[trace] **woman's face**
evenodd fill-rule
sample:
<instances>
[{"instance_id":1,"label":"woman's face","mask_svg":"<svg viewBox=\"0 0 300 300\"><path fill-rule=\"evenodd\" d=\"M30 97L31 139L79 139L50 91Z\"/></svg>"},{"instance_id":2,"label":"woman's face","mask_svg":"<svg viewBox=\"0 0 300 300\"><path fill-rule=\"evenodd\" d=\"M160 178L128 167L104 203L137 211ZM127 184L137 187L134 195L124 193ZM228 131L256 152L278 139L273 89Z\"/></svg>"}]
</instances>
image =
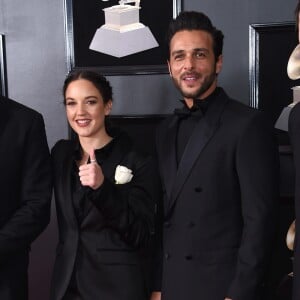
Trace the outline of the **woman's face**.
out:
<instances>
[{"instance_id":1,"label":"woman's face","mask_svg":"<svg viewBox=\"0 0 300 300\"><path fill-rule=\"evenodd\" d=\"M101 133L106 133L104 122L105 116L109 114L111 110L112 104L111 100L104 104L102 96L99 91L94 85L93 83L85 79L79 79L70 83L67 88L65 94L66 115L69 123L73 130L78 134L79 138L84 138L88 137L93 138L101 136Z\"/></svg>"}]
</instances>

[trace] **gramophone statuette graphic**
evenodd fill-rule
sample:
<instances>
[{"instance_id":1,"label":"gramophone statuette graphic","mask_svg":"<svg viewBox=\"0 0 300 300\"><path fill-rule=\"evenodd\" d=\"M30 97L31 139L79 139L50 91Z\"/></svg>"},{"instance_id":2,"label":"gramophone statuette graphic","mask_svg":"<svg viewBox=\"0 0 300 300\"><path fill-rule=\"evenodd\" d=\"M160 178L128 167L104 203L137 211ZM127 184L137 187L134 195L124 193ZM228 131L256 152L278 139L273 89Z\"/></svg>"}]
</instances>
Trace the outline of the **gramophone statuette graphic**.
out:
<instances>
[{"instance_id":1,"label":"gramophone statuette graphic","mask_svg":"<svg viewBox=\"0 0 300 300\"><path fill-rule=\"evenodd\" d=\"M298 29L298 44L293 51L290 56L287 67L287 73L290 79L295 80L300 78L300 33L299 28ZM297 16L298 22L298 27L300 26L299 16Z\"/></svg>"},{"instance_id":2,"label":"gramophone statuette graphic","mask_svg":"<svg viewBox=\"0 0 300 300\"><path fill-rule=\"evenodd\" d=\"M290 79L295 80L300 78L300 45L299 43L293 51L289 59L287 67L287 73Z\"/></svg>"},{"instance_id":3,"label":"gramophone statuette graphic","mask_svg":"<svg viewBox=\"0 0 300 300\"><path fill-rule=\"evenodd\" d=\"M139 21L139 12L141 8L140 4L140 0L120 0L118 5L114 5L103 9L105 16L105 24L98 28L93 38L89 47L92 50L113 56L119 58L150 49L159 46L150 29ZM133 3L136 5L131 5L128 3Z\"/></svg>"},{"instance_id":4,"label":"gramophone statuette graphic","mask_svg":"<svg viewBox=\"0 0 300 300\"><path fill-rule=\"evenodd\" d=\"M289 272L283 276L276 290L276 300L288 300L292 299L292 292L293 276L293 272ZM286 245L288 249L292 252L294 251L295 233L295 221L293 221L289 227L286 237ZM289 259L293 260L293 256Z\"/></svg>"},{"instance_id":5,"label":"gramophone statuette graphic","mask_svg":"<svg viewBox=\"0 0 300 300\"><path fill-rule=\"evenodd\" d=\"M295 80L299 79L300 77L300 42L295 48L292 53L289 59L287 67L287 73L290 79ZM295 86L291 89L293 89L293 101L290 105L293 107L297 103L300 101L300 86ZM299 38L299 43L300 41L300 36Z\"/></svg>"},{"instance_id":6,"label":"gramophone statuette graphic","mask_svg":"<svg viewBox=\"0 0 300 300\"><path fill-rule=\"evenodd\" d=\"M275 128L280 129L286 131L288 131L288 123L289 115L292 109L300 100L300 86L295 86L291 89L293 89L293 100L291 104L284 108L279 117L275 125ZM295 80L299 79L300 77L300 37L298 34L298 41L299 43L292 52L289 59L287 66L287 74L290 79Z\"/></svg>"},{"instance_id":7,"label":"gramophone statuette graphic","mask_svg":"<svg viewBox=\"0 0 300 300\"><path fill-rule=\"evenodd\" d=\"M294 249L295 233L295 219L291 224L288 230L286 237L286 244L289 250L293 251Z\"/></svg>"}]
</instances>

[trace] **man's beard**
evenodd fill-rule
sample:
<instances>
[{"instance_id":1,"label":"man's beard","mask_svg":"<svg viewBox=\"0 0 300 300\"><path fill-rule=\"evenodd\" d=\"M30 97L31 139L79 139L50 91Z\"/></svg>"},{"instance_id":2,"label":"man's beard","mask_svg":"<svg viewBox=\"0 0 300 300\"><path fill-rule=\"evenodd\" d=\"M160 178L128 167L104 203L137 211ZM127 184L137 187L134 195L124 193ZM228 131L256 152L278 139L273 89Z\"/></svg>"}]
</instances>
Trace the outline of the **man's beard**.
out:
<instances>
[{"instance_id":1,"label":"man's beard","mask_svg":"<svg viewBox=\"0 0 300 300\"><path fill-rule=\"evenodd\" d=\"M184 98L189 98L194 99L201 98L201 97L212 85L215 82L216 78L216 74L214 70L208 77L204 78L204 81L198 89L192 92L184 91L181 87L178 81L174 78L173 77L173 81L176 87L181 93Z\"/></svg>"}]
</instances>

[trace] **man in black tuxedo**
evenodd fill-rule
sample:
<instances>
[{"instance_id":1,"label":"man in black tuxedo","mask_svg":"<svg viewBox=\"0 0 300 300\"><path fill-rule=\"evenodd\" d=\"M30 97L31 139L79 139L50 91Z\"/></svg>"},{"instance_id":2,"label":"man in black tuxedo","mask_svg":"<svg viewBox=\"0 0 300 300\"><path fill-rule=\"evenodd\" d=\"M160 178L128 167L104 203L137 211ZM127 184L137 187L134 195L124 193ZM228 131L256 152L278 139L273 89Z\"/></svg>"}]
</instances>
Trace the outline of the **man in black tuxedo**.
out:
<instances>
[{"instance_id":1,"label":"man in black tuxedo","mask_svg":"<svg viewBox=\"0 0 300 300\"><path fill-rule=\"evenodd\" d=\"M169 71L175 85L183 96L183 106L161 124L157 136L157 150L164 195L163 253L162 258L162 281L161 292L152 293L152 299L175 300L197 300L201 299L214 300L260 300L260 292L275 227L276 205L278 194L278 155L272 127L264 114L229 98L223 89L217 86L217 77L222 67L223 33L214 27L207 16L198 12L182 12L170 25L168 34L169 50Z\"/></svg>"},{"instance_id":2,"label":"man in black tuxedo","mask_svg":"<svg viewBox=\"0 0 300 300\"><path fill-rule=\"evenodd\" d=\"M0 300L24 300L28 298L27 275L29 256L30 244L43 230L49 222L51 194L51 174L48 148L42 115L14 101L0 96L0 110L2 115L0 119L0 188L1 192L0 201Z\"/></svg>"}]
</instances>

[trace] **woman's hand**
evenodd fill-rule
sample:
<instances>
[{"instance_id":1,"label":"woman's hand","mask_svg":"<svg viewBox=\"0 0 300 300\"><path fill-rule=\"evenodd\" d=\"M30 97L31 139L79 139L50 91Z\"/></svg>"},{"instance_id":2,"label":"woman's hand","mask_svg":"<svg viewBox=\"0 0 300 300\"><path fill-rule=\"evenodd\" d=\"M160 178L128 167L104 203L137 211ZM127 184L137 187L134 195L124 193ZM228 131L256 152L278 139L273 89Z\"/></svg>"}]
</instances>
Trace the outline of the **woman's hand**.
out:
<instances>
[{"instance_id":1,"label":"woman's hand","mask_svg":"<svg viewBox=\"0 0 300 300\"><path fill-rule=\"evenodd\" d=\"M150 300L161 300L161 292L152 292L150 298Z\"/></svg>"},{"instance_id":2,"label":"woman's hand","mask_svg":"<svg viewBox=\"0 0 300 300\"><path fill-rule=\"evenodd\" d=\"M79 175L81 183L84 186L88 186L93 189L97 189L102 185L104 180L104 176L100 165L97 164L95 153L93 149L90 154L90 163L88 164L81 165L79 168Z\"/></svg>"}]
</instances>

